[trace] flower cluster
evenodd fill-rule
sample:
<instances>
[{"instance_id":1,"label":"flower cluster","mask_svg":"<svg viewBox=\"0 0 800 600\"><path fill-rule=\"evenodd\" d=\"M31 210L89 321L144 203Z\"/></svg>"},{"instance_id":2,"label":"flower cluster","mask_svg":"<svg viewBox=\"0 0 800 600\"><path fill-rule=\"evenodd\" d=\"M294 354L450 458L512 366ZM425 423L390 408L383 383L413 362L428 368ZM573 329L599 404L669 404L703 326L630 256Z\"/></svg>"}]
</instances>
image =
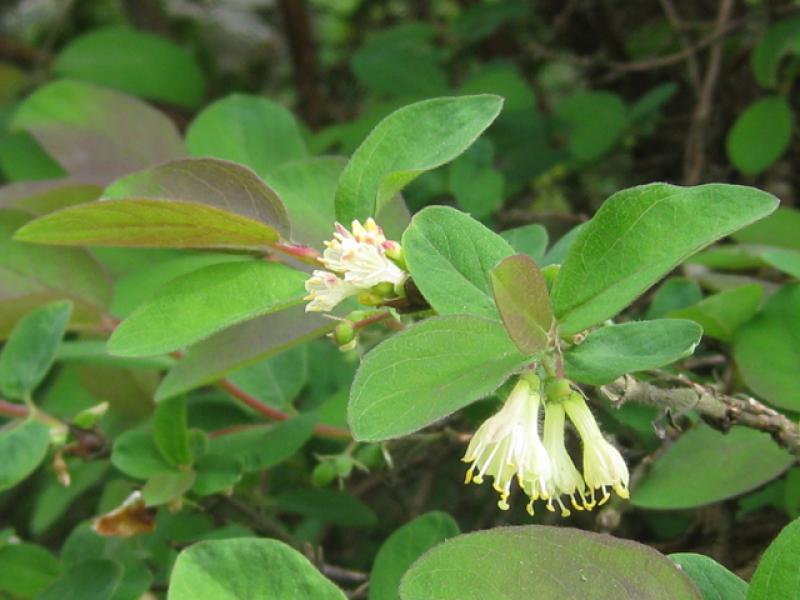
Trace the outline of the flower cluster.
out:
<instances>
[{"instance_id":1,"label":"flower cluster","mask_svg":"<svg viewBox=\"0 0 800 600\"><path fill-rule=\"evenodd\" d=\"M333 240L325 241L326 248L320 260L326 270L315 270L305 285L308 295L305 299L309 301L305 311L329 311L348 297L359 296L367 300L398 296L408 274L402 266L402 250L399 243L386 239L382 229L370 217L363 225L357 220L352 222L352 231L336 222Z\"/></svg>"},{"instance_id":2,"label":"flower cluster","mask_svg":"<svg viewBox=\"0 0 800 600\"><path fill-rule=\"evenodd\" d=\"M500 411L483 423L472 438L463 460L471 464L467 472L465 483L481 484L487 475L492 477L494 489L501 495L497 506L506 511L509 507L508 501L513 480L530 499L526 510L533 516L536 500L545 500L548 510L554 511L557 503L562 516L570 516L569 504L576 510L589 510L608 501L611 488L622 498L628 498L629 473L624 460L617 449L605 439L583 397L571 389L567 380L555 380L556 386L548 386L548 394L542 395L538 378L527 374L519 380ZM573 423L583 442L583 475L579 472L568 453L565 444L565 417ZM539 434L539 414L542 405L544 409L543 435Z\"/></svg>"}]
</instances>

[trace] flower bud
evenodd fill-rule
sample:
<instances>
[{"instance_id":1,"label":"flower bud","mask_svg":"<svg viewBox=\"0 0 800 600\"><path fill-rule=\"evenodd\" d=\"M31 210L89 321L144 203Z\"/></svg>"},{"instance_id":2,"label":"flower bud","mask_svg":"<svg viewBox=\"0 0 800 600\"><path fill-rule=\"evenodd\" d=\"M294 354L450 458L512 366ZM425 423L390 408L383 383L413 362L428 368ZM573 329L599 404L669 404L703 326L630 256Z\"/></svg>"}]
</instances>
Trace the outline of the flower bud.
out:
<instances>
[{"instance_id":1,"label":"flower bud","mask_svg":"<svg viewBox=\"0 0 800 600\"><path fill-rule=\"evenodd\" d=\"M572 393L571 385L569 380L562 378L558 378L556 379L551 379L547 381L545 388L548 399L555 402L565 399Z\"/></svg>"}]
</instances>

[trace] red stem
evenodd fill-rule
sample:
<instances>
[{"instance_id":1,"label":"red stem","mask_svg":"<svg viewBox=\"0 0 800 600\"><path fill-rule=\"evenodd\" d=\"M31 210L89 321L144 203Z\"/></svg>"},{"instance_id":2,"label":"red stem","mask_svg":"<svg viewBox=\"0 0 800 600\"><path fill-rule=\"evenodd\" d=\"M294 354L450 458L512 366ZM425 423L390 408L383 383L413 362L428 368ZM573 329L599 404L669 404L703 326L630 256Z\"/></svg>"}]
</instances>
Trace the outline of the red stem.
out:
<instances>
[{"instance_id":1,"label":"red stem","mask_svg":"<svg viewBox=\"0 0 800 600\"><path fill-rule=\"evenodd\" d=\"M0 398L0 415L12 418L24 418L28 416L29 410L25 405L12 403Z\"/></svg>"}]
</instances>

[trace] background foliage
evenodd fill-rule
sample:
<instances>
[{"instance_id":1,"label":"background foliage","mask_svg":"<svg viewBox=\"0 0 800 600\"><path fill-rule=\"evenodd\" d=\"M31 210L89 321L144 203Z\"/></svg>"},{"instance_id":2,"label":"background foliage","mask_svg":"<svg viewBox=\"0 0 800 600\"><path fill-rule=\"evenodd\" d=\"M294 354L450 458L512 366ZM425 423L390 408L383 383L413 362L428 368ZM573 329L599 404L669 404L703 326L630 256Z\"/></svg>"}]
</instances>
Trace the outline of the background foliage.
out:
<instances>
[{"instance_id":1,"label":"background foliage","mask_svg":"<svg viewBox=\"0 0 800 600\"><path fill-rule=\"evenodd\" d=\"M56 599L331 598L490 598L495 588L516 599L551 593L549 577L586 598L620 598L619 577L629 598L799 599L796 558L800 553L799 380L800 290L799 135L800 10L795 2L571 1L566 2L249 0L219 2L42 0L6 3L0 11L0 483L0 597ZM755 186L781 199L776 213L754 224L762 193L712 184L681 192L662 184L620 192L591 223L612 235L620 223L632 223L611 266L593 251L564 267L551 294L562 333L573 334L613 316L623 324L599 330L564 358L568 376L588 386L594 410L632 467L632 498L563 521L556 515L498 511L492 489L462 487L464 443L508 390L495 388L545 342L549 314L528 312L519 295L544 288L524 256L546 269L591 242L579 230L617 191L653 181L692 186L712 182ZM280 239L320 249L336 221L373 215L404 248L419 291L440 316L397 335L385 317L364 325L357 348L343 353L326 337L336 322L303 311L304 258ZM363 370L382 368L422 344L434 353L433 332L443 353L461 343L474 351L464 360L369 382ZM131 537L98 537L92 520L118 508L135 488L145 501L103 523ZM387 403L377 419L357 418L383 387L416 404ZM447 376L457 378L459 397L438 405ZM497 309L529 334L507 339ZM599 574L588 591L580 586L587 564ZM274 250L283 262L258 260L253 248ZM616 377L644 369L624 390ZM712 199L706 212L687 202ZM613 408L609 398L639 399Z\"/></svg>"}]
</instances>

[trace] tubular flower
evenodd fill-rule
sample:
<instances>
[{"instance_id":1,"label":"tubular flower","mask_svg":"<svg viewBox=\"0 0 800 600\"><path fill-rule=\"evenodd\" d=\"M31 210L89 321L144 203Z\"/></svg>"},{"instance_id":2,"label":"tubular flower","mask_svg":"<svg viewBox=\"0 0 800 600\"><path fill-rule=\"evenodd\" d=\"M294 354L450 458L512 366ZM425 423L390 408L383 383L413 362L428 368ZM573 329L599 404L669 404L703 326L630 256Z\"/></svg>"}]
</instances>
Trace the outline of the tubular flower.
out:
<instances>
[{"instance_id":1,"label":"tubular flower","mask_svg":"<svg viewBox=\"0 0 800 600\"><path fill-rule=\"evenodd\" d=\"M585 505L591 509L595 503L595 490L600 490L602 496L599 500L600 505L604 504L610 497L608 489L612 488L621 498L628 498L629 473L625 461L617 449L605 439L585 401L580 394L573 392L563 403L567 414L579 433L583 444L583 454L584 480L589 489L589 502Z\"/></svg>"},{"instance_id":2,"label":"tubular flower","mask_svg":"<svg viewBox=\"0 0 800 600\"><path fill-rule=\"evenodd\" d=\"M543 431L544 446L552 462L552 474L548 487L550 497L547 507L552 511L554 501L558 503L563 517L568 517L572 513L565 505L560 496L568 496L571 504L575 510L581 511L590 504L586 496L586 487L583 479L574 464L567 451L564 438L565 430L565 408L561 402L546 402L545 409L544 432Z\"/></svg>"},{"instance_id":3,"label":"tubular flower","mask_svg":"<svg viewBox=\"0 0 800 600\"><path fill-rule=\"evenodd\" d=\"M462 460L471 464L466 474L465 483L482 484L485 474L493 477L493 488L501 495L497 506L503 510L509 510L508 500L512 483L516 477L519 486L530 496L528 511L533 514L533 501L541 498L547 499L547 482L551 476L551 463L538 432L539 407L541 400L538 390L532 391L529 382L521 378L514 388L500 411L483 423L473 437Z\"/></svg>"},{"instance_id":4,"label":"tubular flower","mask_svg":"<svg viewBox=\"0 0 800 600\"><path fill-rule=\"evenodd\" d=\"M401 246L396 242L386 239L382 229L370 217L363 226L357 219L352 222L352 232L337 222L332 240L325 242L326 248L320 260L327 271L315 271L310 279L306 281L306 289L309 293L305 299L310 301L306 308L307 311L328 311L344 299L381 284L389 284L397 287L406 281L408 273L387 256L387 252L398 254Z\"/></svg>"}]
</instances>

